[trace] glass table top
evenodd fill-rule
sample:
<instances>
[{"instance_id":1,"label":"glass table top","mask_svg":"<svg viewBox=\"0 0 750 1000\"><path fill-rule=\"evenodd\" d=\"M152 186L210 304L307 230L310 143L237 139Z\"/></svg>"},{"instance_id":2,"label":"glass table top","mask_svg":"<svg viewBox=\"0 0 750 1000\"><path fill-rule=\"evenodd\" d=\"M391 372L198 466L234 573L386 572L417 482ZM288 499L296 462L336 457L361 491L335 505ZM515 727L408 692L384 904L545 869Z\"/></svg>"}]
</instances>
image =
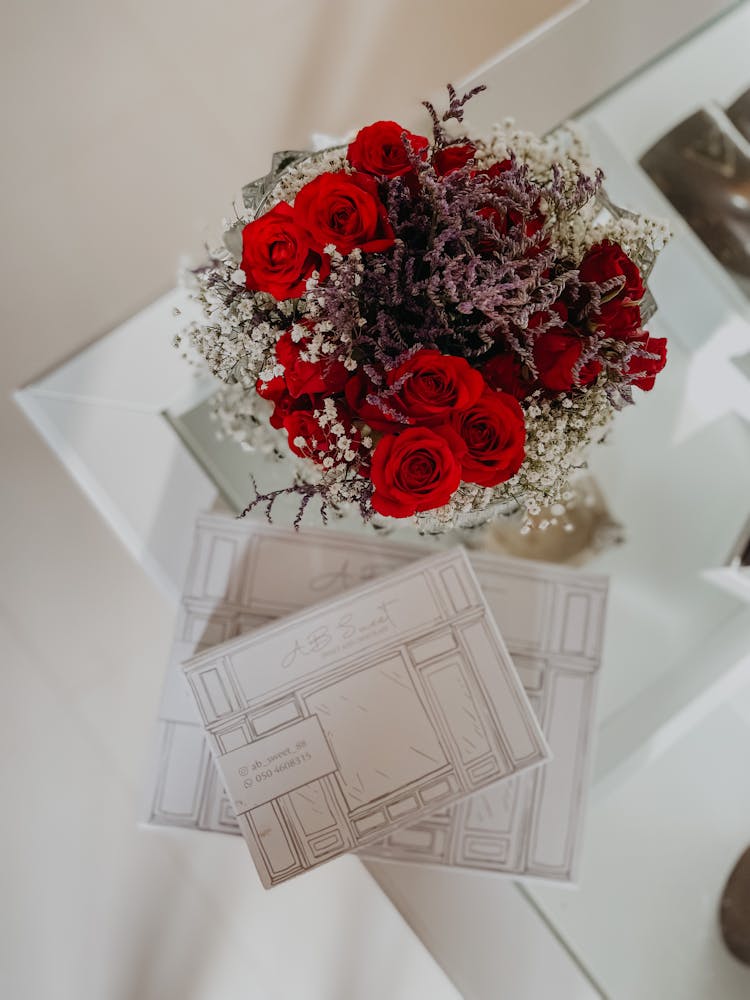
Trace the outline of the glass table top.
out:
<instances>
[{"instance_id":1,"label":"glass table top","mask_svg":"<svg viewBox=\"0 0 750 1000\"><path fill-rule=\"evenodd\" d=\"M620 205L632 204L674 220L675 237L658 262L650 284L659 306L650 331L669 340L669 362L655 389L617 417L607 443L591 451L590 469L614 518L623 526L624 542L592 557L585 567L610 576L608 624L599 703L600 730L593 802L590 809L581 888L573 891L526 885L523 890L605 997L745 997L750 995L750 973L729 957L718 939L716 912L723 881L750 838L750 793L745 772L750 746L750 661L750 606L737 590L716 585L711 573L726 565L750 514L750 370L750 306L743 289L680 218L637 162L647 148L701 103L727 104L750 80L738 37L750 38L750 7L733 12L589 109L581 117L607 175L608 192ZM209 390L192 407L165 415L232 508L240 511L248 499L251 472L265 490L286 484L284 468L244 452L232 440L217 441ZM280 524L292 519L294 510L281 504L276 515ZM341 527L367 531L351 517ZM395 537L411 537L401 527Z\"/></svg>"}]
</instances>

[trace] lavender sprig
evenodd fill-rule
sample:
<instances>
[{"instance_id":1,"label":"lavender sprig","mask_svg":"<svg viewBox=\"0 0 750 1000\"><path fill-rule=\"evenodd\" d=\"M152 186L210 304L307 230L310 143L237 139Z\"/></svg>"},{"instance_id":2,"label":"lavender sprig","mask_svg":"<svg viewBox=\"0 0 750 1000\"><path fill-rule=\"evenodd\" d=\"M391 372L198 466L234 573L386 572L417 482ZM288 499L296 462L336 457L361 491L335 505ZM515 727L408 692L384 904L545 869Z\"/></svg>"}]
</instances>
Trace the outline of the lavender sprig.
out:
<instances>
[{"instance_id":1,"label":"lavender sprig","mask_svg":"<svg viewBox=\"0 0 750 1000\"><path fill-rule=\"evenodd\" d=\"M485 85L478 85L459 98L457 92L451 83L447 85L449 101L448 107L440 117L433 104L426 100L421 103L427 109L433 124L433 140L436 148L441 148L450 142L444 123L453 120L459 123L463 122L465 105L475 96L487 89Z\"/></svg>"}]
</instances>

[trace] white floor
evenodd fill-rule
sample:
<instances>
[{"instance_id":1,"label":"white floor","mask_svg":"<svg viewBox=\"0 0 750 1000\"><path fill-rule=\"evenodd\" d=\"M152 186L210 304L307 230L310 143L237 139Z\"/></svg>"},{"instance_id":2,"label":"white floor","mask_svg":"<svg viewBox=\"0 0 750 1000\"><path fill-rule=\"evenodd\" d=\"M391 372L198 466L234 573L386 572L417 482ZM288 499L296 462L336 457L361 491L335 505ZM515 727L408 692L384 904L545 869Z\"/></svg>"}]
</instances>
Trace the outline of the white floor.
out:
<instances>
[{"instance_id":1,"label":"white floor","mask_svg":"<svg viewBox=\"0 0 750 1000\"><path fill-rule=\"evenodd\" d=\"M245 180L265 171L269 151L305 144L310 129L336 134L378 116L400 117L418 98L471 71L523 31L564 4L554 0L499 5L492 0L353 3L332 0L223 3L219 12L206 3L130 0L117 4L6 0L2 11L0 217L2 241L0 452L0 641L3 669L0 732L3 817L0 826L0 996L16 999L105 1000L224 998L319 1000L455 999L457 992L384 896L370 891L363 868L348 859L347 893L327 899L325 869L309 877L305 914L283 914L283 893L257 899L242 844L231 838L153 833L135 827L137 804L161 679L152 666L165 660L171 636L172 613L10 401L9 393L114 326L172 285L178 255L198 249L204 230L228 211L228 200ZM326 925L326 934L305 935L310 912Z\"/></svg>"}]
</instances>

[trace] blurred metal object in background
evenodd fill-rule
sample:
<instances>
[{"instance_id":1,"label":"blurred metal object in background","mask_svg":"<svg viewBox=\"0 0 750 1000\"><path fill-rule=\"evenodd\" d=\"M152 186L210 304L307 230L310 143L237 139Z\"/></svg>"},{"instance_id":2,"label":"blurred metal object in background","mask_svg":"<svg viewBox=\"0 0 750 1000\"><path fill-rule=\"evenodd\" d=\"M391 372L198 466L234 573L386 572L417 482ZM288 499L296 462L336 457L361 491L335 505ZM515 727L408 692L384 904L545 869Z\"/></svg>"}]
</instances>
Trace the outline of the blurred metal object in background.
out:
<instances>
[{"instance_id":1,"label":"blurred metal object in background","mask_svg":"<svg viewBox=\"0 0 750 1000\"><path fill-rule=\"evenodd\" d=\"M700 238L723 265L750 283L750 91L746 91L730 108L731 115L715 104L708 104L677 125L643 155L639 163ZM742 283L750 295L750 285Z\"/></svg>"},{"instance_id":2,"label":"blurred metal object in background","mask_svg":"<svg viewBox=\"0 0 750 1000\"><path fill-rule=\"evenodd\" d=\"M722 937L729 951L741 962L750 965L750 848L748 848L739 859L728 879L721 898L719 917Z\"/></svg>"},{"instance_id":3,"label":"blurred metal object in background","mask_svg":"<svg viewBox=\"0 0 750 1000\"><path fill-rule=\"evenodd\" d=\"M750 88L740 95L726 111L727 116L748 141L750 141Z\"/></svg>"}]
</instances>

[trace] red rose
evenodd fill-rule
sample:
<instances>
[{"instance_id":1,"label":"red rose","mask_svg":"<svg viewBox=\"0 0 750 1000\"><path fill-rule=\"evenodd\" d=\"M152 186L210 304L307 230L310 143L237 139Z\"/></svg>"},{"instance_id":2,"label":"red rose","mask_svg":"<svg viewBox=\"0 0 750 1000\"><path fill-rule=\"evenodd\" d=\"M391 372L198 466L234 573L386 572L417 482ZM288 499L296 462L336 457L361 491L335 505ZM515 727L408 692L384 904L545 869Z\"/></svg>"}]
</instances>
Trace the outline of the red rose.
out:
<instances>
[{"instance_id":1,"label":"red rose","mask_svg":"<svg viewBox=\"0 0 750 1000\"><path fill-rule=\"evenodd\" d=\"M618 244L606 239L590 248L579 266L579 275L582 282L601 284L613 278L624 278L622 288L609 294L607 298L623 299L632 303L639 302L643 297L645 291L639 269Z\"/></svg>"},{"instance_id":2,"label":"red rose","mask_svg":"<svg viewBox=\"0 0 750 1000\"><path fill-rule=\"evenodd\" d=\"M631 384L645 391L649 391L653 388L656 376L665 366L667 358L667 338L653 338L646 334L639 341L639 347L650 354L657 355L653 359L634 355L629 362L628 374L632 376Z\"/></svg>"},{"instance_id":3,"label":"red rose","mask_svg":"<svg viewBox=\"0 0 750 1000\"><path fill-rule=\"evenodd\" d=\"M348 148L347 159L355 169L377 176L393 177L407 174L413 169L408 157L404 142L408 143L414 153L425 159L427 148L429 144L426 138L409 132L397 123L392 121L381 121L361 129Z\"/></svg>"},{"instance_id":4,"label":"red rose","mask_svg":"<svg viewBox=\"0 0 750 1000\"><path fill-rule=\"evenodd\" d=\"M641 327L641 314L639 306L634 304L628 304L619 298L615 298L602 304L596 317L597 332L602 336L618 339L629 339L639 332Z\"/></svg>"},{"instance_id":5,"label":"red rose","mask_svg":"<svg viewBox=\"0 0 750 1000\"><path fill-rule=\"evenodd\" d=\"M329 425L324 428L320 424L317 417L309 410L295 410L284 417L283 426L287 432L290 450L301 457L310 459L317 464L322 464L325 458L336 453L337 436L332 432ZM344 425L346 436L350 439L353 451L359 448L359 434L352 426L346 414L338 409L338 421Z\"/></svg>"},{"instance_id":6,"label":"red rose","mask_svg":"<svg viewBox=\"0 0 750 1000\"><path fill-rule=\"evenodd\" d=\"M485 387L484 379L464 358L446 355L432 349L421 349L410 358L388 373L388 384L394 387L403 380L403 384L394 398L398 408L408 417L411 423L430 425L445 423L451 412L468 408L479 398Z\"/></svg>"},{"instance_id":7,"label":"red rose","mask_svg":"<svg viewBox=\"0 0 750 1000\"><path fill-rule=\"evenodd\" d=\"M445 176L465 166L473 157L476 151L474 144L453 145L447 146L435 152L432 159L432 164L438 176Z\"/></svg>"},{"instance_id":8,"label":"red rose","mask_svg":"<svg viewBox=\"0 0 750 1000\"><path fill-rule=\"evenodd\" d=\"M381 438L372 454L371 479L375 489L371 502L374 509L381 514L398 518L410 516L417 512L429 510L445 505L461 482L460 460L464 447L460 437L448 427L436 429L412 427L397 435L389 434Z\"/></svg>"},{"instance_id":9,"label":"red rose","mask_svg":"<svg viewBox=\"0 0 750 1000\"><path fill-rule=\"evenodd\" d=\"M281 202L264 215L244 227L242 234L243 251L241 265L248 289L267 292L279 300L299 297L305 291L305 283L314 270L318 270L322 281L328 276L330 269L329 259L295 217L293 210L287 203Z\"/></svg>"},{"instance_id":10,"label":"red rose","mask_svg":"<svg viewBox=\"0 0 750 1000\"><path fill-rule=\"evenodd\" d=\"M500 237L506 235L508 227L507 215L494 206L486 206L478 210L478 216L491 223L493 228ZM491 253L498 249L498 241L494 233L492 231L482 235L479 241L478 246L479 251L483 253Z\"/></svg>"},{"instance_id":11,"label":"red rose","mask_svg":"<svg viewBox=\"0 0 750 1000\"><path fill-rule=\"evenodd\" d=\"M562 300L558 300L551 305L549 310L541 310L531 314L528 321L527 329L532 330L536 329L544 324L548 324L552 318L551 313L556 313L561 322L554 325L549 329L561 329L568 320L568 308Z\"/></svg>"},{"instance_id":12,"label":"red rose","mask_svg":"<svg viewBox=\"0 0 750 1000\"><path fill-rule=\"evenodd\" d=\"M347 404L353 413L373 430L386 432L404 428L408 424L406 419L399 420L398 415L400 411L396 398L384 395L360 367L351 375L344 388L344 393ZM367 396L381 396L385 409L371 403L367 402Z\"/></svg>"},{"instance_id":13,"label":"red rose","mask_svg":"<svg viewBox=\"0 0 750 1000\"><path fill-rule=\"evenodd\" d=\"M511 208L504 214L493 206L487 206L478 210L479 216L493 223L494 227L501 236L512 235L517 237L521 231L526 239L530 240L543 229L545 222L544 214L536 210L530 215L526 215L518 210ZM542 238L526 249L526 255L535 256L542 252L549 244L548 239ZM480 241L479 249L483 252L491 252L497 249L497 241L489 237L483 237Z\"/></svg>"},{"instance_id":14,"label":"red rose","mask_svg":"<svg viewBox=\"0 0 750 1000\"><path fill-rule=\"evenodd\" d=\"M304 411L310 413L315 409L320 407L319 397L307 396L293 397L285 388L283 392L274 402L274 408L269 419L271 426L277 429L284 427L286 419L293 413Z\"/></svg>"},{"instance_id":15,"label":"red rose","mask_svg":"<svg viewBox=\"0 0 750 1000\"><path fill-rule=\"evenodd\" d=\"M540 335L534 343L534 360L540 380L544 387L555 392L569 391L576 385L581 386L592 382L601 370L601 364L596 358L582 367L576 380L574 371L583 350L583 343L578 337L570 333L550 330Z\"/></svg>"},{"instance_id":16,"label":"red rose","mask_svg":"<svg viewBox=\"0 0 750 1000\"><path fill-rule=\"evenodd\" d=\"M491 389L503 391L512 395L517 399L523 399L533 391L534 383L525 373L520 359L512 353L498 354L490 359L479 369L487 384Z\"/></svg>"},{"instance_id":17,"label":"red rose","mask_svg":"<svg viewBox=\"0 0 750 1000\"><path fill-rule=\"evenodd\" d=\"M525 457L525 424L523 412L517 400L509 394L487 389L473 406L452 416L451 423L466 445L466 451L462 459L462 479L488 488L509 480L520 468Z\"/></svg>"},{"instance_id":18,"label":"red rose","mask_svg":"<svg viewBox=\"0 0 750 1000\"><path fill-rule=\"evenodd\" d=\"M320 464L331 447L332 441L327 431L321 427L317 419L312 412L304 410L295 410L284 416L283 425L287 432L290 450L298 456L310 459Z\"/></svg>"},{"instance_id":19,"label":"red rose","mask_svg":"<svg viewBox=\"0 0 750 1000\"><path fill-rule=\"evenodd\" d=\"M256 391L262 398L275 403L287 392L286 382L282 376L276 376L268 381L264 381L259 378L256 382Z\"/></svg>"},{"instance_id":20,"label":"red rose","mask_svg":"<svg viewBox=\"0 0 750 1000\"><path fill-rule=\"evenodd\" d=\"M478 210L478 216L492 222L499 235L509 235L518 236L521 230L524 238L531 239L543 229L546 220L537 201L529 214L510 206L505 213L491 204ZM488 169L479 172L478 175L493 178L493 189L497 195L506 193L506 184L502 176L514 167L514 160L506 159L500 162L492 164ZM480 241L479 249L484 252L491 252L497 249L497 242L488 236ZM533 256L544 250L548 244L548 240L541 239L526 251Z\"/></svg>"},{"instance_id":21,"label":"red rose","mask_svg":"<svg viewBox=\"0 0 750 1000\"><path fill-rule=\"evenodd\" d=\"M367 252L384 251L394 244L394 234L384 206L380 200L376 183L373 178L363 174L350 175L341 172L321 174L303 187L296 196L294 208L299 221L323 247L333 243L342 254L349 254L355 247Z\"/></svg>"},{"instance_id":22,"label":"red rose","mask_svg":"<svg viewBox=\"0 0 750 1000\"><path fill-rule=\"evenodd\" d=\"M324 355L314 362L303 359L302 354L307 348L309 341L304 338L298 342L293 341L291 331L286 331L279 339L275 348L277 360L284 366L284 379L289 393L296 398L303 395L311 395L322 393L329 395L342 391L348 378L348 373L343 363L328 355Z\"/></svg>"},{"instance_id":23,"label":"red rose","mask_svg":"<svg viewBox=\"0 0 750 1000\"><path fill-rule=\"evenodd\" d=\"M514 162L511 158L505 158L504 160L491 164L491 166L482 171L480 174L494 178L502 177L500 176L507 171L513 168Z\"/></svg>"}]
</instances>

